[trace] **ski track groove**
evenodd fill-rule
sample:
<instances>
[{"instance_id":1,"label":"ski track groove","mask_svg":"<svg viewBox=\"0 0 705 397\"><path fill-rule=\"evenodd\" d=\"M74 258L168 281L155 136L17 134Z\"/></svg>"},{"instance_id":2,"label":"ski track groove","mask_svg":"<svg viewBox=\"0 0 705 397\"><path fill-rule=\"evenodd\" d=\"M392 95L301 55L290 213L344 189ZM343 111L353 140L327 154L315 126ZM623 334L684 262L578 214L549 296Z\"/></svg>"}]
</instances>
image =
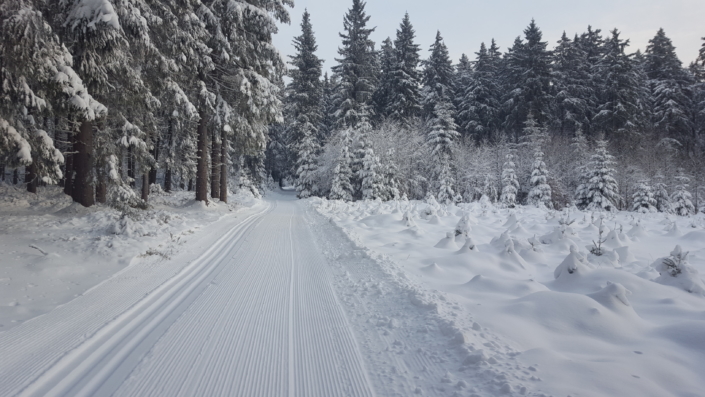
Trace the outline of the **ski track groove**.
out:
<instances>
[{"instance_id":1,"label":"ski track groove","mask_svg":"<svg viewBox=\"0 0 705 397\"><path fill-rule=\"evenodd\" d=\"M361 356L341 305L336 299L324 257L313 249L313 238L296 205L286 201L271 212L246 237L249 242L218 276L216 284L209 287L155 345L150 353L154 358L142 361L114 396L162 395L186 396L375 396ZM171 373L171 378L153 380L161 373ZM184 361L189 357L196 357L191 364ZM194 334L194 329L210 330Z\"/></svg>"},{"instance_id":2,"label":"ski track groove","mask_svg":"<svg viewBox=\"0 0 705 397\"><path fill-rule=\"evenodd\" d=\"M143 306L147 300L152 300L178 279L191 275L205 257L212 255L214 250L208 250L163 281L141 278L131 273L139 270L141 274L160 271L160 264L145 263L143 268L137 269L133 266L129 266L101 284L107 292L103 294L96 294L98 288L94 287L70 303L60 306L54 311L27 322L14 330L0 333L0 351L3 358L0 363L0 395L7 396L22 394L27 396L35 388L44 389L48 385L38 385L37 380L54 374L54 382L69 370L56 364L69 361L75 366L80 364L80 359L89 353L88 348L106 337L106 330L114 326L119 322L133 320L139 308ZM232 227L229 233L236 233L247 224L249 220L263 213L266 209L248 217ZM76 320L80 321L82 326L78 335L74 329ZM119 297L140 295L136 300ZM227 240L227 234L219 239L220 243Z\"/></svg>"}]
</instances>

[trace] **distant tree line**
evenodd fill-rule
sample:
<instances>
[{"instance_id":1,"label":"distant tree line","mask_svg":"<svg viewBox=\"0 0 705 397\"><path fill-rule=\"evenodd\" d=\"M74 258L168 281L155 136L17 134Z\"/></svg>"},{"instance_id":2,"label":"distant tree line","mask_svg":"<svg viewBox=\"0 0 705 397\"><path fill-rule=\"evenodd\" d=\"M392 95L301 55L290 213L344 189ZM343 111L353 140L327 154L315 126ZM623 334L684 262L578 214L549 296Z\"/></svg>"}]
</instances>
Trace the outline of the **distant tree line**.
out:
<instances>
[{"instance_id":1,"label":"distant tree line","mask_svg":"<svg viewBox=\"0 0 705 397\"><path fill-rule=\"evenodd\" d=\"M419 199L432 195L440 201L472 201L483 197L510 206L520 203L560 207L574 203L582 208L659 210L684 214L694 212L701 200L705 161L705 43L696 61L684 68L671 41L660 28L644 52L628 53L628 43L616 28L607 34L588 26L587 31L571 38L564 33L551 50L534 20L503 54L493 39L487 47L483 42L472 60L464 54L454 65L439 31L424 60L408 14L404 16L394 39L388 38L376 49L363 0L354 0L344 19L341 42L332 75L324 75L309 14L304 12L301 35L294 39L296 54L290 58L289 82L281 93L284 106L284 125L271 126L266 168L274 178L295 184L299 197L320 196L346 200L407 198ZM642 200L658 191L670 204L650 207ZM696 201L683 211L682 201Z\"/></svg>"}]
</instances>

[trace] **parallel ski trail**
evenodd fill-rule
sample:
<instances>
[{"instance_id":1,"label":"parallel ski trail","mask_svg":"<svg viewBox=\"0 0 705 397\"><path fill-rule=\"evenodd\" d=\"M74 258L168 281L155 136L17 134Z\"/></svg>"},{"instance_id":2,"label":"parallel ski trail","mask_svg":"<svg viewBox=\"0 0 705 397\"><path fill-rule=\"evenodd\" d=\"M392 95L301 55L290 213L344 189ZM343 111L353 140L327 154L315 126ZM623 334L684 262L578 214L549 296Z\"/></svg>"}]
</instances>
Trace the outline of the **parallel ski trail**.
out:
<instances>
[{"instance_id":1,"label":"parallel ski trail","mask_svg":"<svg viewBox=\"0 0 705 397\"><path fill-rule=\"evenodd\" d=\"M329 264L318 249L308 224L303 221L301 206L293 197L283 197L262 210L249 216L206 247L204 252L164 282L153 286L135 276L138 272L119 274L89 294L95 299L77 299L32 324L28 323L0 336L0 396L148 396L326 396L375 396L365 363L347 317L333 287ZM10 343L19 343L26 349L34 343L46 347L47 351L31 350L31 355ZM66 315L67 323L62 324L58 312ZM25 341L17 331L27 329ZM53 324L59 335L52 333Z\"/></svg>"},{"instance_id":2,"label":"parallel ski trail","mask_svg":"<svg viewBox=\"0 0 705 397\"><path fill-rule=\"evenodd\" d=\"M247 237L248 241L235 257L231 258L216 280L168 331L115 394L119 396L161 395L182 396L374 396L363 361L340 304L336 300L323 256L315 250L312 237L295 202L283 200Z\"/></svg>"},{"instance_id":3,"label":"parallel ski trail","mask_svg":"<svg viewBox=\"0 0 705 397\"><path fill-rule=\"evenodd\" d=\"M26 396L34 391L41 396L78 366L87 355L99 348L106 337L114 334L106 331L118 324L134 321L147 301L153 301L177 281L194 275L194 269L203 263L203 258L213 256L215 246L199 256L184 252L181 265L173 266L161 260L144 261L124 269L109 279L80 296L71 302L6 332L0 332L0 396L17 395L23 391ZM240 221L218 241L222 244L243 228L255 217L262 214L263 210L256 210L252 216ZM213 233L221 230L228 223L222 223L211 232L206 232L193 240L189 247L201 245L205 238L218 240Z\"/></svg>"}]
</instances>

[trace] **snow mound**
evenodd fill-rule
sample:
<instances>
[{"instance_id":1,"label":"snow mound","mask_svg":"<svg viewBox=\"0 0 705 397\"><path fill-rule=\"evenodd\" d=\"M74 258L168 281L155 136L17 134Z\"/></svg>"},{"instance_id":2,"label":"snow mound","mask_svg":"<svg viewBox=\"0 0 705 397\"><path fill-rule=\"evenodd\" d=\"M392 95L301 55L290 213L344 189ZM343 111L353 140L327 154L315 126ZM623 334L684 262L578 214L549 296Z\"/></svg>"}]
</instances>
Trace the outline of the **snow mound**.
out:
<instances>
[{"instance_id":1,"label":"snow mound","mask_svg":"<svg viewBox=\"0 0 705 397\"><path fill-rule=\"evenodd\" d=\"M660 273L660 276L653 281L665 285L676 287L697 295L705 296L705 285L699 275L698 271L688 263L688 258L689 252L683 252L681 247L678 244L668 257L658 259L653 265L654 269Z\"/></svg>"},{"instance_id":2,"label":"snow mound","mask_svg":"<svg viewBox=\"0 0 705 397\"><path fill-rule=\"evenodd\" d=\"M621 314L636 315L627 297L633 293L621 284L617 283L608 282L606 287L594 293L587 295L615 313Z\"/></svg>"},{"instance_id":3,"label":"snow mound","mask_svg":"<svg viewBox=\"0 0 705 397\"><path fill-rule=\"evenodd\" d=\"M447 249L453 249L457 250L459 248L458 247L455 242L455 236L453 232L448 232L445 238L441 239L434 247L436 248Z\"/></svg>"},{"instance_id":4,"label":"snow mound","mask_svg":"<svg viewBox=\"0 0 705 397\"><path fill-rule=\"evenodd\" d=\"M579 252L575 246L571 246L569 254L554 271L554 279L565 279L572 276L578 276L583 275L589 271L591 267L586 261L585 255Z\"/></svg>"}]
</instances>

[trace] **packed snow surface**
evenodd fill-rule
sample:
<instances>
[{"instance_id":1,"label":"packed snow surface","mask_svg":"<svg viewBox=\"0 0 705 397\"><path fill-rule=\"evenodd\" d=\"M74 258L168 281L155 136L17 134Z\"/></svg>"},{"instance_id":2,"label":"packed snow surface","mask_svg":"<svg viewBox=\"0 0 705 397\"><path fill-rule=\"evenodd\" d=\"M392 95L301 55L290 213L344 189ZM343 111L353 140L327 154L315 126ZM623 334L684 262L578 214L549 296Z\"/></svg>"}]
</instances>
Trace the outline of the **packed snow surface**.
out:
<instances>
[{"instance_id":1,"label":"packed snow surface","mask_svg":"<svg viewBox=\"0 0 705 397\"><path fill-rule=\"evenodd\" d=\"M596 214L574 210L559 212L531 208L497 209L487 202L446 206L434 202L343 202L318 199L296 200L293 192L269 193L263 201L237 196L237 205L202 206L185 194L154 195L154 209L129 217L107 208L84 209L69 203L58 191L35 196L7 188L0 203L3 253L0 323L0 396L34 396L414 396L699 396L705 388L702 370L705 364L705 299L700 288L705 267L705 231L702 216L688 218L638 213ZM593 241L600 241L602 256L593 255Z\"/></svg>"}]
</instances>

